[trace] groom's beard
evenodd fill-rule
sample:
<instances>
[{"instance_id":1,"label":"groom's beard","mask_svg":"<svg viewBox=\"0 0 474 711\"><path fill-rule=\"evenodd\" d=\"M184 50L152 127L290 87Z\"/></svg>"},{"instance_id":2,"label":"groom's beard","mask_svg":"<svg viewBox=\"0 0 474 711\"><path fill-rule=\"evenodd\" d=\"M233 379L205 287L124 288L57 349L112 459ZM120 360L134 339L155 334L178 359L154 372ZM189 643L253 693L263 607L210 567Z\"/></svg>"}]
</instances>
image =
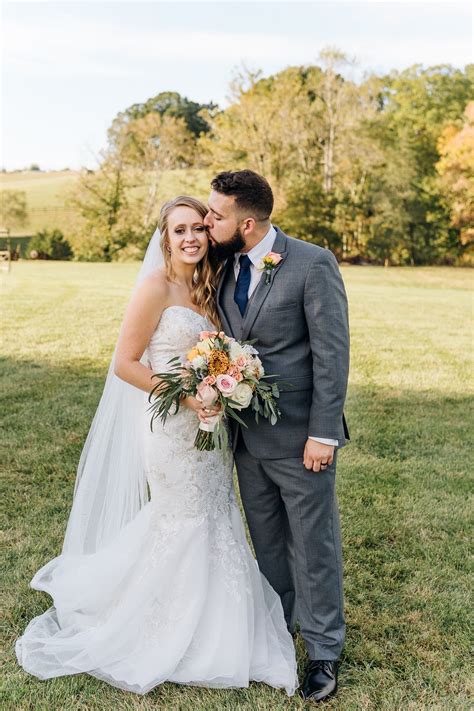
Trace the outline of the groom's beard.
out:
<instances>
[{"instance_id":1,"label":"groom's beard","mask_svg":"<svg viewBox=\"0 0 474 711\"><path fill-rule=\"evenodd\" d=\"M212 252L213 256L218 262L223 261L245 248L245 242L238 228L231 238L225 242L218 243L216 242L212 243Z\"/></svg>"}]
</instances>

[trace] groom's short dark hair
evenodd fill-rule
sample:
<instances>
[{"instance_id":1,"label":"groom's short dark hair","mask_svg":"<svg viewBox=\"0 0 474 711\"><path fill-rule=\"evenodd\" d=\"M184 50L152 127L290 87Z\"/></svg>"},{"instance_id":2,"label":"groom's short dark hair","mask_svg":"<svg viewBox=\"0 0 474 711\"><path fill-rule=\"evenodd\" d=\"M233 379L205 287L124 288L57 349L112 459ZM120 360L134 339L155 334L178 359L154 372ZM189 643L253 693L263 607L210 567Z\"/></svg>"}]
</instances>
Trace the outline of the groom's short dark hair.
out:
<instances>
[{"instance_id":1,"label":"groom's short dark hair","mask_svg":"<svg viewBox=\"0 0 474 711\"><path fill-rule=\"evenodd\" d=\"M270 218L272 212L274 201L272 190L268 182L264 177L253 171L247 169L233 172L229 171L219 173L211 182L212 189L220 193L235 197L235 201L237 208L248 212L257 220L266 220Z\"/></svg>"}]
</instances>

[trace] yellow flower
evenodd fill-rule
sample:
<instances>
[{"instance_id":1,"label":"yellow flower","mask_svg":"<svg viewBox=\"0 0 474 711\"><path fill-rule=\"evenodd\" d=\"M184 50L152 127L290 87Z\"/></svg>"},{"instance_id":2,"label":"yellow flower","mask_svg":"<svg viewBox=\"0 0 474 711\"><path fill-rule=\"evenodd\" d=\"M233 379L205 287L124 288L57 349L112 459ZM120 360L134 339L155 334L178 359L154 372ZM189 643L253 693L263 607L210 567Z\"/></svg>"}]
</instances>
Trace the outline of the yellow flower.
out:
<instances>
[{"instance_id":1,"label":"yellow flower","mask_svg":"<svg viewBox=\"0 0 474 711\"><path fill-rule=\"evenodd\" d=\"M188 352L187 356L187 360L191 361L195 358L201 354L199 352L195 347Z\"/></svg>"},{"instance_id":2,"label":"yellow flower","mask_svg":"<svg viewBox=\"0 0 474 711\"><path fill-rule=\"evenodd\" d=\"M208 360L208 369L209 375L217 376L226 373L230 365L229 358L225 352L216 350L212 350L209 355Z\"/></svg>"}]
</instances>

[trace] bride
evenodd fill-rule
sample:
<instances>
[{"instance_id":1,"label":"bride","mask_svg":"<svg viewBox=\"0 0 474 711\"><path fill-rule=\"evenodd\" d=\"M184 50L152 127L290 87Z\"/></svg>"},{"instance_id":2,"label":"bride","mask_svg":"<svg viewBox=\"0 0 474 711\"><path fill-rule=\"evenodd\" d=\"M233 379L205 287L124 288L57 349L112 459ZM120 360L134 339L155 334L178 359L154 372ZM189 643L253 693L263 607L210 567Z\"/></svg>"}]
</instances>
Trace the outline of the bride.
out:
<instances>
[{"instance_id":1,"label":"bride","mask_svg":"<svg viewBox=\"0 0 474 711\"><path fill-rule=\"evenodd\" d=\"M127 691L143 694L165 681L210 687L247 687L250 681L261 681L293 695L298 685L294 646L286 625L280 599L259 570L247 543L233 487L233 462L229 452L196 450L193 445L197 424L213 414L192 397L185 399L178 413L150 428L148 394L156 383L151 374L165 371L170 358L187 352L203 330L219 327L215 299L215 275L208 258L208 239L203 220L208 209L194 198L180 196L162 207L159 228L150 243L125 315L100 404L93 420L79 463L72 507L61 554L42 567L33 577L30 587L49 593L54 605L30 622L16 644L17 659L24 670L42 679L84 672Z\"/></svg>"}]
</instances>

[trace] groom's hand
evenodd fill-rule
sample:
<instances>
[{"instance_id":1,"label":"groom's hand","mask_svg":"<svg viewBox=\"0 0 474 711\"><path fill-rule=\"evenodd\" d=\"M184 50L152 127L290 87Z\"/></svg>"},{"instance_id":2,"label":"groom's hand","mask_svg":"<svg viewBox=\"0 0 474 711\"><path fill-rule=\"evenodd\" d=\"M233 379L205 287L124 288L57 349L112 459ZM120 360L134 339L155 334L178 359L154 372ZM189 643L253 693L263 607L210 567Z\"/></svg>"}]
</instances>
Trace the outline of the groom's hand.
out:
<instances>
[{"instance_id":1,"label":"groom's hand","mask_svg":"<svg viewBox=\"0 0 474 711\"><path fill-rule=\"evenodd\" d=\"M307 469L315 472L324 471L333 461L335 447L318 442L312 439L308 439L305 446L304 453L304 465Z\"/></svg>"}]
</instances>

